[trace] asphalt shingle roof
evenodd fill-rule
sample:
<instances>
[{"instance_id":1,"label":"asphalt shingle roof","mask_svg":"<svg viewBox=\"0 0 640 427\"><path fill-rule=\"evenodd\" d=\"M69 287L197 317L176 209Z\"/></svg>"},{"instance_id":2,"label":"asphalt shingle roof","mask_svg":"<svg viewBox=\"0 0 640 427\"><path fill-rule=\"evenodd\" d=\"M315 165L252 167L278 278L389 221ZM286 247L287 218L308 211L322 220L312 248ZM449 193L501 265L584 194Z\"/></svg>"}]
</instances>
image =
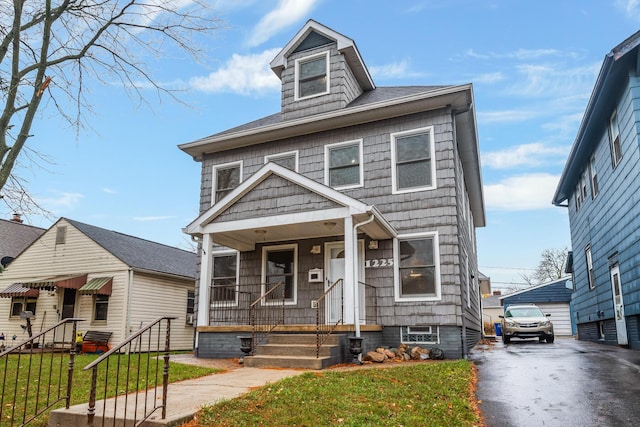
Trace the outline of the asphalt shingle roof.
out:
<instances>
[{"instance_id":1,"label":"asphalt shingle roof","mask_svg":"<svg viewBox=\"0 0 640 427\"><path fill-rule=\"evenodd\" d=\"M0 258L7 256L14 257L14 258L30 245L47 230L45 229L13 221L5 220L0 219Z\"/></svg>"},{"instance_id":2,"label":"asphalt shingle roof","mask_svg":"<svg viewBox=\"0 0 640 427\"><path fill-rule=\"evenodd\" d=\"M191 252L132 236L75 221L65 218L65 220L123 262L133 268L193 278L196 278L196 254Z\"/></svg>"}]
</instances>

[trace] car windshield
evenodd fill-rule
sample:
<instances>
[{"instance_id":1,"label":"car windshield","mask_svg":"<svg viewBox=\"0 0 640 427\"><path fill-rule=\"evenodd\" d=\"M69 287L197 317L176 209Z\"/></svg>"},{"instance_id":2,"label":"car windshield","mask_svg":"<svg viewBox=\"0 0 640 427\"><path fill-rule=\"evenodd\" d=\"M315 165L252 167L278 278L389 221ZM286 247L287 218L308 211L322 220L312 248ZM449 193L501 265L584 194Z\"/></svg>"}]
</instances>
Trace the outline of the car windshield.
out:
<instances>
[{"instance_id":1,"label":"car windshield","mask_svg":"<svg viewBox=\"0 0 640 427\"><path fill-rule=\"evenodd\" d=\"M545 317L541 310L535 307L526 307L524 308L516 308L508 309L505 317Z\"/></svg>"}]
</instances>

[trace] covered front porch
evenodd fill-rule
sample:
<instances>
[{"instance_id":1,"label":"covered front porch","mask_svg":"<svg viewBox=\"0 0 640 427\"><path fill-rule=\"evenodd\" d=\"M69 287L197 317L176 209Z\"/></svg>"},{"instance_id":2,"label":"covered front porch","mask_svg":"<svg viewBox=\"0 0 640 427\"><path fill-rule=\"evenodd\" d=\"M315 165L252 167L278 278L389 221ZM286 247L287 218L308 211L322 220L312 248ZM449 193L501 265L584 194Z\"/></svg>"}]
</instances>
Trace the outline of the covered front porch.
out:
<instances>
[{"instance_id":1,"label":"covered front porch","mask_svg":"<svg viewBox=\"0 0 640 427\"><path fill-rule=\"evenodd\" d=\"M328 336L338 333L359 337L364 332L379 331L378 308L380 280L367 281L365 266L368 252L374 251L392 269L392 239L398 234L377 209L280 166L269 163L190 224L185 231L201 241L202 249L200 279L197 300L196 348L198 353L204 339L229 340L224 336L252 334L252 355L259 345L266 343L268 333L314 334L316 338L316 358ZM207 354L221 354L216 351L206 351ZM386 279L385 286L394 286ZM236 337L235 350L240 345Z\"/></svg>"}]
</instances>

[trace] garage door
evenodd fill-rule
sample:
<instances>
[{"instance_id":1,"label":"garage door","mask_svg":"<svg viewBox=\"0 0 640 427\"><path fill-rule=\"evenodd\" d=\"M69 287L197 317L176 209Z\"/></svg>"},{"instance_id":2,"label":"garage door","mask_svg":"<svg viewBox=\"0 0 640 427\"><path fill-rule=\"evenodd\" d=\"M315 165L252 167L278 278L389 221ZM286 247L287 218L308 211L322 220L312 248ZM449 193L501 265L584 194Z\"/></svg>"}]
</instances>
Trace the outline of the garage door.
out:
<instances>
[{"instance_id":1,"label":"garage door","mask_svg":"<svg viewBox=\"0 0 640 427\"><path fill-rule=\"evenodd\" d=\"M554 328L554 333L557 335L572 335L571 321L569 304L553 304L537 303L536 305L546 314L551 314L550 319L552 321Z\"/></svg>"}]
</instances>

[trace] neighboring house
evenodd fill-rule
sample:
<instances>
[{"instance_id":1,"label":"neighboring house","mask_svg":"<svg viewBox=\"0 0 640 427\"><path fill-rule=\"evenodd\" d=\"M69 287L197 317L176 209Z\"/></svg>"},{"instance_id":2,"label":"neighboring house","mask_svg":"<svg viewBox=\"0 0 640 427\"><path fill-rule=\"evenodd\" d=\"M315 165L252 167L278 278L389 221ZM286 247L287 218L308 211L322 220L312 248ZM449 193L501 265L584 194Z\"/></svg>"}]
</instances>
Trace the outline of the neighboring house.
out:
<instances>
[{"instance_id":1,"label":"neighboring house","mask_svg":"<svg viewBox=\"0 0 640 427\"><path fill-rule=\"evenodd\" d=\"M395 347L401 343L441 347L449 358L463 357L482 336L475 228L486 225L472 85L439 86L376 87L353 40L310 19L271 62L271 68L282 82L281 112L179 147L202 164L200 215L184 231L201 240L202 248L199 266L196 351L199 357L226 357L239 355L238 332L246 329L240 297L249 294L254 302L279 283L284 283L286 332L316 331L316 315L323 325L337 320L348 335L363 335L365 351L381 345ZM332 285L344 284L339 296L328 302L323 312L316 313L316 301Z\"/></svg>"},{"instance_id":2,"label":"neighboring house","mask_svg":"<svg viewBox=\"0 0 640 427\"><path fill-rule=\"evenodd\" d=\"M572 324L571 305L571 299L573 291L573 283L570 277L564 277L559 279L531 287L506 295L500 296L499 298L504 309L511 305L522 304L534 304L540 308L545 314L550 314L550 319L554 326L554 333L558 336L569 336L574 334L574 328Z\"/></svg>"},{"instance_id":3,"label":"neighboring house","mask_svg":"<svg viewBox=\"0 0 640 427\"><path fill-rule=\"evenodd\" d=\"M0 272L20 253L41 235L46 231L45 229L24 224L19 214L14 214L11 220L6 220L0 219Z\"/></svg>"},{"instance_id":4,"label":"neighboring house","mask_svg":"<svg viewBox=\"0 0 640 427\"><path fill-rule=\"evenodd\" d=\"M572 302L579 339L610 344L628 345L640 350L640 239L640 204L637 199L640 192L640 140L637 129L640 125L640 64L638 55L640 36L638 31L606 55L553 199L554 205L568 207L572 246L575 290Z\"/></svg>"},{"instance_id":5,"label":"neighboring house","mask_svg":"<svg viewBox=\"0 0 640 427\"><path fill-rule=\"evenodd\" d=\"M171 348L176 349L193 349L193 329L189 315L193 310L196 258L194 253L67 219L62 217L19 255L0 276L0 330L6 337L17 336L18 340L27 338L21 327L25 322L20 316L21 311L31 311L35 316L32 320L34 334L46 329L62 319L74 317L86 319L78 324L79 331L85 332L89 330L112 332L111 344L120 342L148 322L164 315L177 317L171 324Z\"/></svg>"},{"instance_id":6,"label":"neighboring house","mask_svg":"<svg viewBox=\"0 0 640 427\"><path fill-rule=\"evenodd\" d=\"M482 295L482 307L484 331L486 335L495 335L495 324L500 322L499 316L503 315L504 311L500 301L501 293L500 291L494 291L494 294L490 295Z\"/></svg>"}]
</instances>

